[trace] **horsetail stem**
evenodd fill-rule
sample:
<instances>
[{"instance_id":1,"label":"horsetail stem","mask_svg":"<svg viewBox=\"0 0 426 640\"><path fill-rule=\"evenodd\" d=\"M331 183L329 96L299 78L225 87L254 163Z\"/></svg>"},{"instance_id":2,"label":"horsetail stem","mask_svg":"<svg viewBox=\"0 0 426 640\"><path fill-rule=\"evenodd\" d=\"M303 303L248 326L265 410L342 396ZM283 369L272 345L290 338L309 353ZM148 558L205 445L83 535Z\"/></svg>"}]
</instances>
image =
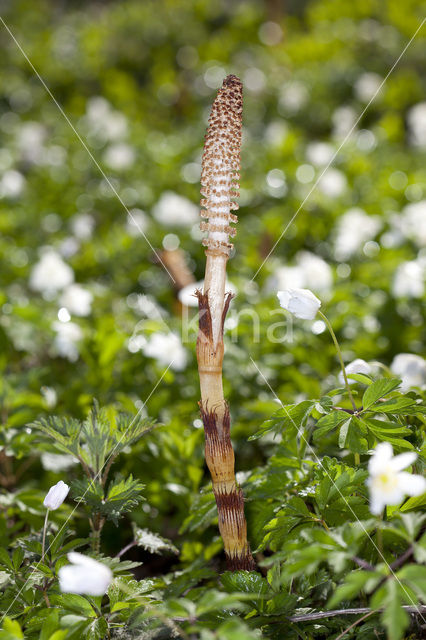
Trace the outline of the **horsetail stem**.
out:
<instances>
[{"instance_id":1,"label":"horsetail stem","mask_svg":"<svg viewBox=\"0 0 426 640\"><path fill-rule=\"evenodd\" d=\"M201 229L208 233L202 244L206 247L206 263L204 291L197 292L199 303L199 330L197 342L197 356L201 393L200 409L205 431L205 451L206 461L212 477L212 485L218 510L219 528L223 541L229 569L254 569L255 565L247 539L247 527L244 512L244 500L242 490L236 483L234 467L234 453L230 437L230 417L228 405L224 398L222 382L222 366L224 350L223 337L223 324L233 295L225 294L226 266L232 247L229 238L235 236L236 230L229 224L237 222L237 216L230 212L239 208L233 198L238 195L242 120L242 83L235 75L229 75L224 81L212 106L204 147L201 181L202 207L201 216L209 221L201 221Z\"/></svg>"}]
</instances>

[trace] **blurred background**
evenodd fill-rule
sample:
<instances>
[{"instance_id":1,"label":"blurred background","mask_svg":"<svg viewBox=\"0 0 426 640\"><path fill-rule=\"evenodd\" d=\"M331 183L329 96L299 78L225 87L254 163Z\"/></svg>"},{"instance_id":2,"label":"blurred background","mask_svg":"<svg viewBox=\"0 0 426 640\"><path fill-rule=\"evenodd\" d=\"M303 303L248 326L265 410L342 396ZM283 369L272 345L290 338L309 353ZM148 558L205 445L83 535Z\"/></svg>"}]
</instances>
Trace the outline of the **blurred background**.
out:
<instances>
[{"instance_id":1,"label":"blurred background","mask_svg":"<svg viewBox=\"0 0 426 640\"><path fill-rule=\"evenodd\" d=\"M227 321L228 332L224 372L226 393L230 401L239 470L250 469L263 462L267 443L246 441L277 405L250 358L258 364L276 393L285 403L316 396L337 383L338 362L322 321L289 323L279 311L275 291L289 286L310 288L320 297L339 337L346 361L361 358L390 367L399 353L416 354L408 373L421 385L426 372L421 362L426 259L426 80L424 68L426 26L421 29L383 85L384 79L424 19L426 3L418 0L308 1L146 1L74 2L1 1L0 162L0 341L3 489L20 493L20 508L34 519L34 502L52 482L72 472L72 463L26 426L34 418L51 413L84 418L93 400L134 413L140 408L163 424L121 463L147 483L147 505L131 518L174 539L193 500L208 479L203 464L203 436L197 408L199 394L195 355L196 322L182 338L182 323L196 318L191 284L203 278L205 259L198 226L200 161L209 108L224 77L231 72L243 79L245 100L239 221L228 277L237 294ZM213 518L210 501L195 527L208 526ZM186 544L183 560L195 557L197 546ZM122 527L119 534L125 543L129 529ZM273 336L267 330L281 321Z\"/></svg>"}]
</instances>

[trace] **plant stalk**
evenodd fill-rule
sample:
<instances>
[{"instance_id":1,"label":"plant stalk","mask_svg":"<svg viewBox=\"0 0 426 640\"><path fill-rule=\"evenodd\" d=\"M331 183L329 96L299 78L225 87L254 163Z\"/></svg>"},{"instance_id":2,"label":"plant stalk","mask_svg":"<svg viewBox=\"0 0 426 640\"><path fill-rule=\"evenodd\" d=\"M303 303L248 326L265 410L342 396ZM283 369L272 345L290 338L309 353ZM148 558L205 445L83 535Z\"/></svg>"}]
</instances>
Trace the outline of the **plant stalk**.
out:
<instances>
[{"instance_id":1,"label":"plant stalk","mask_svg":"<svg viewBox=\"0 0 426 640\"><path fill-rule=\"evenodd\" d=\"M322 317L329 331L335 346L339 360L343 376L346 389L347 389L348 395L352 404L354 411L357 412L357 408L351 391L345 368L343 358L340 347L333 329L331 324L327 317L318 309L318 314Z\"/></svg>"},{"instance_id":2,"label":"plant stalk","mask_svg":"<svg viewBox=\"0 0 426 640\"><path fill-rule=\"evenodd\" d=\"M48 521L49 513L49 509L46 509L46 513L44 522L42 540L42 549L41 562L43 562L45 553L45 549L46 535Z\"/></svg>"},{"instance_id":3,"label":"plant stalk","mask_svg":"<svg viewBox=\"0 0 426 640\"><path fill-rule=\"evenodd\" d=\"M242 115L242 83L234 76L227 76L213 104L204 146L201 181L203 194L206 198L200 202L204 208L200 215L210 221L201 223L201 229L207 231L208 235L203 242L206 247L206 268L203 292L197 291L199 306L199 330L197 342L197 357L201 394L200 409L205 431L205 452L206 462L211 474L212 484L218 511L219 528L223 541L229 570L254 569L255 565L247 539L247 527L244 511L244 500L242 491L236 482L234 466L234 453L230 437L230 415L228 405L224 397L222 381L222 366L224 353L223 330L226 314L233 295L225 293L226 279L226 266L232 246L228 241L235 233L235 229L229 226L229 222L236 222L237 217L230 212L239 206L230 199L237 194L239 173Z\"/></svg>"}]
</instances>

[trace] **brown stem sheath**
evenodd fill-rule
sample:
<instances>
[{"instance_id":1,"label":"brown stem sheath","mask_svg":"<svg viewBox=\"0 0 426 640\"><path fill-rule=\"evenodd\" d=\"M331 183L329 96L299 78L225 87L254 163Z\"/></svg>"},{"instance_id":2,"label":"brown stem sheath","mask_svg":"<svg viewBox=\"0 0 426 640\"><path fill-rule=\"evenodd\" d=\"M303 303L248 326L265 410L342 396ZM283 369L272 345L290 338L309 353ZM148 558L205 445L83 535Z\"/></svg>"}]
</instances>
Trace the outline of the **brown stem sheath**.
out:
<instances>
[{"instance_id":1,"label":"brown stem sheath","mask_svg":"<svg viewBox=\"0 0 426 640\"><path fill-rule=\"evenodd\" d=\"M209 304L209 294L198 291L197 295L199 300L200 324L197 346L197 354L201 393L200 409L205 431L205 456L212 480L212 486L218 510L219 530L223 540L228 568L232 570L244 569L253 570L255 565L247 539L247 527L244 512L244 500L242 490L236 483L234 465L234 453L230 437L230 418L229 409L223 395L222 379L223 343L223 324L232 295L226 294L219 337L215 348L213 342L213 334Z\"/></svg>"}]
</instances>

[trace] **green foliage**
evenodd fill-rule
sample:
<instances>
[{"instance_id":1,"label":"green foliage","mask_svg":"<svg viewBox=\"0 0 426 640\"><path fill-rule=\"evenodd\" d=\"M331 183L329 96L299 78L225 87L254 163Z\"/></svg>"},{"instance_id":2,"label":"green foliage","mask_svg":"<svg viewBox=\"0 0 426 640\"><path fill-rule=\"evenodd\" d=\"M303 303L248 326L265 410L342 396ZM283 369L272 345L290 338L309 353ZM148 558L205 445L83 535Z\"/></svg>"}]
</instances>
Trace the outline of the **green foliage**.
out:
<instances>
[{"instance_id":1,"label":"green foliage","mask_svg":"<svg viewBox=\"0 0 426 640\"><path fill-rule=\"evenodd\" d=\"M1 23L0 152L0 577L1 639L64 640L195 638L202 640L302 640L337 638L412 640L423 637L422 616L403 609L426 604L426 496L413 496L386 508L382 519L371 516L367 483L370 451L382 442L392 443L395 453L416 453L418 459L404 472L424 475L426 463L423 373L401 374L392 363L397 353L422 354L425 188L423 115L414 116L426 99L423 26L370 104L366 94L381 83L421 23L425 2L312 0L296 3L126 0L92 3L15 0L4 7L1 16L67 116L67 122ZM198 414L199 386L195 360L196 309L181 309L174 283L161 265L176 245L194 281L203 278L205 258L197 228L200 158L209 104L226 73L237 73L244 82L244 138L238 231L227 275L237 291L225 324L224 392L229 402L238 480L244 491L249 537L259 571L226 572L214 498L204 460L204 436ZM320 320L299 321L277 308L276 289L297 285L301 276L319 298L340 342L345 363L360 357L371 363L370 373L348 373L356 410L340 380L335 350ZM114 577L104 597L61 593L57 575L72 550L91 555L111 568ZM43 557L44 496L61 479L72 487L64 504L49 513ZM88 311L70 295L69 286L50 287L64 266L91 300ZM49 249L61 260L41 287L34 286L34 269ZM366 214L353 229L344 214L355 208ZM323 261L306 270L300 266L307 251ZM161 334L166 346L155 355L146 346ZM167 191L185 199L160 208ZM349 615L348 608L370 612ZM332 155L331 168L319 180Z\"/></svg>"}]
</instances>

